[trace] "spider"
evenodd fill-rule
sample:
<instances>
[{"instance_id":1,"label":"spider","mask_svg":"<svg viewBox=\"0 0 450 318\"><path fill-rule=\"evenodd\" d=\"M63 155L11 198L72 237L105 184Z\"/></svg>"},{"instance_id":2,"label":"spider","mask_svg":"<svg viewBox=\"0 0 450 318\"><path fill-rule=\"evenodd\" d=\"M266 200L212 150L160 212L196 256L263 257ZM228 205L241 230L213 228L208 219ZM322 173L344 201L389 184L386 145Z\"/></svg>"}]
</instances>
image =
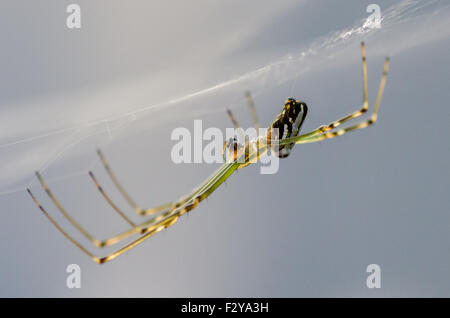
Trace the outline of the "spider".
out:
<instances>
[{"instance_id":1,"label":"spider","mask_svg":"<svg viewBox=\"0 0 450 318\"><path fill-rule=\"evenodd\" d=\"M157 207L144 209L137 205L118 180L103 154L100 150L97 151L101 162L107 173L125 200L135 212L143 216L153 215L150 219L138 224L130 220L123 211L118 208L100 185L93 173L89 170L89 174L100 193L115 212L119 214L130 226L128 230L106 239L100 241L92 235L71 216L53 194L40 174L36 172L37 177L42 187L64 217L88 240L97 248L101 248L115 244L134 235L139 235L136 239L124 245L108 255L100 257L95 255L66 232L48 213L28 188L28 192L34 202L49 220L66 238L97 263L102 264L113 259L134 247L153 235L172 225L184 214L192 210L203 200L211 194L227 179L237 170L253 163L271 147L276 150L272 153L280 158L286 158L295 144L312 143L341 136L350 131L365 128L376 122L379 107L385 86L389 62L389 58L385 59L384 67L373 111L368 119L343 128L336 130L337 127L344 123L360 116L369 110L368 96L366 57L364 41L361 45L363 80L363 99L362 108L346 116L308 132L298 135L307 114L307 103L288 97L282 111L272 122L266 135L252 140L246 140L244 145L239 144L234 140L224 144L224 152L232 153L231 159L226 162L204 182L189 194L179 199ZM260 126L253 102L249 93L245 94L256 130ZM240 127L230 110L227 111L235 127ZM274 129L279 132L275 137L271 133ZM249 148L257 149L257 152L248 152Z\"/></svg>"}]
</instances>

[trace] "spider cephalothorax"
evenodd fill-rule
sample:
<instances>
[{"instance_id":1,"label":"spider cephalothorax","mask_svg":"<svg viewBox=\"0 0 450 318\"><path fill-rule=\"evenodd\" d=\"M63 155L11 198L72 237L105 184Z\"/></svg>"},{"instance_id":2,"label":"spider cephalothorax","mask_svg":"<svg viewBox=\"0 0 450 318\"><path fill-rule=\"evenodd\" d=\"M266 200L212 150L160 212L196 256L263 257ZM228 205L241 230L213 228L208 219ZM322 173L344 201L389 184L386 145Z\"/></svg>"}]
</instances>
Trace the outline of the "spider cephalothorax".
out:
<instances>
[{"instance_id":1,"label":"spider cephalothorax","mask_svg":"<svg viewBox=\"0 0 450 318\"><path fill-rule=\"evenodd\" d=\"M226 142L224 143L223 152L223 157L225 162L231 162L237 160L241 157L243 153L244 147L241 143L238 142L238 138L236 136L232 138L231 138Z\"/></svg>"},{"instance_id":2,"label":"spider cephalothorax","mask_svg":"<svg viewBox=\"0 0 450 318\"><path fill-rule=\"evenodd\" d=\"M303 122L307 114L308 109L306 103L296 100L292 98L288 98L286 101L282 111L274 120L271 124L267 133L267 140L281 140L297 136L301 128ZM273 153L280 158L286 158L289 154L295 143L290 144L271 147L273 152Z\"/></svg>"}]
</instances>

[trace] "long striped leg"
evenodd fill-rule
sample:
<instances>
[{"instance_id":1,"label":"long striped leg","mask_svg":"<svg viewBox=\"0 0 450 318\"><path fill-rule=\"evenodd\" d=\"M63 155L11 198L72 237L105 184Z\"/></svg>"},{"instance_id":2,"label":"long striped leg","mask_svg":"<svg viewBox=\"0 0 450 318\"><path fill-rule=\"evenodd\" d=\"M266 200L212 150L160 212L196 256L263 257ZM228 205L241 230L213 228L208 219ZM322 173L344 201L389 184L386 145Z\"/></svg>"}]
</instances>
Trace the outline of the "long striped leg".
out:
<instances>
[{"instance_id":1,"label":"long striped leg","mask_svg":"<svg viewBox=\"0 0 450 318\"><path fill-rule=\"evenodd\" d=\"M292 138L286 139L279 142L280 145L286 144L294 142L299 143L310 143L320 141L326 139L330 139L335 137L340 136L350 131L365 128L371 125L376 122L378 116L378 112L381 100L384 90L388 71L389 67L389 58L386 58L382 75L380 82L376 100L372 114L368 120L361 122L343 129L338 130L330 132L325 131L323 134L316 135L309 133Z\"/></svg>"},{"instance_id":2,"label":"long striped leg","mask_svg":"<svg viewBox=\"0 0 450 318\"><path fill-rule=\"evenodd\" d=\"M108 175L121 194L127 202L138 214L143 215L149 215L158 213L166 211L170 209L176 202L170 202L153 208L149 208L145 209L138 206L121 184L111 168L102 152L98 148L97 152L104 167ZM92 172L89 173L92 174Z\"/></svg>"},{"instance_id":3,"label":"long striped leg","mask_svg":"<svg viewBox=\"0 0 450 318\"><path fill-rule=\"evenodd\" d=\"M119 234L103 240L98 240L92 235L82 226L77 222L76 222L53 194L40 174L36 172L36 175L41 185L57 208L70 223L84 236L94 245L99 248L100 248L115 244L122 240L127 238L135 234L143 234L151 231L153 226L169 215L173 209L178 207L191 199L193 195L202 189L200 188L194 190L191 195L177 201L173 205L172 209L166 211L152 218L137 225L135 225L131 228ZM27 189L29 194L32 196L33 200L42 211L42 206L32 194L31 190ZM214 175L208 179L208 183L213 177ZM116 207L113 203L113 208Z\"/></svg>"},{"instance_id":4,"label":"long striped leg","mask_svg":"<svg viewBox=\"0 0 450 318\"><path fill-rule=\"evenodd\" d=\"M355 111L350 114L332 122L326 125L323 125L310 132L292 138L286 139L282 142L280 140L279 145L282 145L292 143L293 140L297 141L301 140L305 140L315 136L320 135L339 126L340 125L345 122L358 117L366 113L369 107L368 98L367 68L366 55L365 45L362 41L361 46L363 83L363 101L362 108ZM277 140L273 140L273 145L277 144Z\"/></svg>"},{"instance_id":5,"label":"long striped leg","mask_svg":"<svg viewBox=\"0 0 450 318\"><path fill-rule=\"evenodd\" d=\"M130 243L110 254L99 259L98 263L104 263L115 258L125 252L134 247L153 235L166 228L172 225L177 221L179 217L193 209L203 200L209 196L218 187L239 167L239 163L234 163L223 165L222 171L217 174L209 185L205 187L193 197L183 205L174 209L173 212L160 222L158 226L151 231L143 235L136 240Z\"/></svg>"},{"instance_id":6,"label":"long striped leg","mask_svg":"<svg viewBox=\"0 0 450 318\"><path fill-rule=\"evenodd\" d=\"M159 216L158 222L145 229L144 234L134 241L129 243L123 247L108 255L103 257L98 257L91 253L81 244L60 227L56 221L52 218L37 200L29 189L26 189L35 203L55 227L71 242L83 251L87 255L96 262L100 264L109 261L142 242L146 239L160 231L170 226L176 222L180 216L196 207L198 203L208 196L230 176L239 165L238 163L231 163L223 166L214 174L201 186L191 194L184 200L178 203L169 211Z\"/></svg>"},{"instance_id":7,"label":"long striped leg","mask_svg":"<svg viewBox=\"0 0 450 318\"><path fill-rule=\"evenodd\" d=\"M247 102L252 118L254 125L257 131L258 131L261 126L257 114L254 104L253 100L249 91L248 90L245 94Z\"/></svg>"},{"instance_id":8,"label":"long striped leg","mask_svg":"<svg viewBox=\"0 0 450 318\"><path fill-rule=\"evenodd\" d=\"M237 121L235 117L230 109L227 109L227 113L231 120L235 129L242 129L238 122Z\"/></svg>"},{"instance_id":9,"label":"long striped leg","mask_svg":"<svg viewBox=\"0 0 450 318\"><path fill-rule=\"evenodd\" d=\"M103 240L99 240L94 237L83 227L73 219L70 215L62 206L56 198L50 192L50 199L54 202L58 209L71 224L85 237L96 247L101 248L115 244L136 234L144 234L151 231L153 227L170 214L170 210L137 225L119 234ZM30 189L26 189L36 205L48 216L48 214L41 204L36 198L33 194ZM185 203L185 200L179 200L181 201L174 206L179 206Z\"/></svg>"},{"instance_id":10,"label":"long striped leg","mask_svg":"<svg viewBox=\"0 0 450 318\"><path fill-rule=\"evenodd\" d=\"M104 240L99 240L91 234L81 225L76 221L73 218L62 205L53 194L49 188L40 174L36 172L36 175L41 185L49 197L53 202L57 208L62 214L69 222L73 226L87 239L94 245L99 248L100 248L114 244L121 240L136 234L145 232L145 227L159 220L152 219L138 225L133 224L131 229L112 237ZM32 194L30 189L26 189L31 196L33 200L38 206L42 211L43 207Z\"/></svg>"},{"instance_id":11,"label":"long striped leg","mask_svg":"<svg viewBox=\"0 0 450 318\"><path fill-rule=\"evenodd\" d=\"M257 131L258 131L261 126L256 111L253 100L249 91L248 90L245 94L245 95L247 102L252 118L255 127ZM241 128L231 111L232 110L227 109L227 113L229 116L235 128L237 129Z\"/></svg>"},{"instance_id":12,"label":"long striped leg","mask_svg":"<svg viewBox=\"0 0 450 318\"><path fill-rule=\"evenodd\" d=\"M85 248L79 242L74 239L66 232L62 229L59 225L48 213L43 207L30 190L31 189L27 189L27 191L31 197L34 202L55 227L71 242L97 263L99 263L100 259L95 256L91 253Z\"/></svg>"},{"instance_id":13,"label":"long striped leg","mask_svg":"<svg viewBox=\"0 0 450 318\"><path fill-rule=\"evenodd\" d=\"M94 183L99 191L103 197L113 209L115 211L130 225L133 227L136 227L136 224L131 221L117 206L105 192L98 182L94 175L92 171L89 171L89 174Z\"/></svg>"},{"instance_id":14,"label":"long striped leg","mask_svg":"<svg viewBox=\"0 0 450 318\"><path fill-rule=\"evenodd\" d=\"M144 237L142 236L132 243L134 243L133 245L129 244L115 252L105 257L99 257L93 254L80 243L67 233L47 212L29 189L26 189L34 202L49 220L57 229L60 232L72 243L80 249L84 253L97 263L101 264L105 262L114 258L127 250L140 243L139 241ZM152 228L143 235L147 237L146 238L158 232L164 228L169 226L175 222L171 219L166 220L162 220L157 226ZM98 247L103 247L102 245Z\"/></svg>"},{"instance_id":15,"label":"long striped leg","mask_svg":"<svg viewBox=\"0 0 450 318\"><path fill-rule=\"evenodd\" d=\"M136 228L136 226L125 214L112 200L106 193L101 186L92 171L89 171L89 174L92 180L100 193L104 198L109 205L132 226ZM159 212L165 212L169 210L174 204L175 203L171 203L169 204L163 205L155 208L149 209L144 210L139 208L135 211L139 211L140 215L144 216L148 214L155 214Z\"/></svg>"},{"instance_id":16,"label":"long striped leg","mask_svg":"<svg viewBox=\"0 0 450 318\"><path fill-rule=\"evenodd\" d=\"M134 224L126 218L125 219L128 223L132 223L133 229L129 231L124 234L117 236L111 239L103 240L98 240L92 235L82 226L71 217L71 216L62 205L56 198L51 191L40 174L36 171L36 175L41 185L49 197L53 202L57 208L70 223L80 232L93 244L97 247L102 247L110 245L115 243L119 240L126 237L130 236L139 232L139 228L134 225ZM30 190L27 191L31 194ZM32 200L36 202L36 199Z\"/></svg>"}]
</instances>

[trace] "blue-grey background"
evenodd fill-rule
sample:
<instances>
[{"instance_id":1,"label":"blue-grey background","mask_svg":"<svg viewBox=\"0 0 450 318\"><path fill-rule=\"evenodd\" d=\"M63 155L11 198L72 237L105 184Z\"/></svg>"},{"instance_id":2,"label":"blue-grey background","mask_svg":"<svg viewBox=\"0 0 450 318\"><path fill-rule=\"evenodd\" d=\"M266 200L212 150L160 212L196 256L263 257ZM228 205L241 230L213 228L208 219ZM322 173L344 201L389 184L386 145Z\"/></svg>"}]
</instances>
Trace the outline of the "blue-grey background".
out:
<instances>
[{"instance_id":1,"label":"blue-grey background","mask_svg":"<svg viewBox=\"0 0 450 318\"><path fill-rule=\"evenodd\" d=\"M323 297L450 296L450 226L448 122L450 118L449 95L450 8L448 2L418 0L378 1L383 18L381 29L362 28L370 1L136 1L76 1L81 7L82 29L70 31L66 26L66 7L73 1L31 1L5 0L0 3L0 184L0 296L77 297L85 296L166 297L266 296L281 297L316 296ZM391 56L391 67L378 121L373 127L325 142L296 146L289 158L281 161L279 173L261 176L257 165L239 171L201 205L175 225L102 267L92 262L58 232L39 211L24 191L28 185L47 209L69 232L87 244L61 217L32 175L39 169L54 192L76 219L101 239L128 228L105 204L86 174L91 168L120 207L128 209L96 160L95 147L101 147L123 183L141 205L148 206L172 200L191 190L217 167L205 164L174 164L170 158L170 134L175 127L193 128L193 119L203 119L203 127L230 127L225 108L231 108L243 126L252 125L242 92L251 89L261 120L266 126L280 111L284 100L291 95L308 103L310 112L303 128L307 131L357 109L362 101L359 42L364 39L367 45L370 101L374 100L385 54ZM375 290L366 288L366 266L373 263L381 265L382 288ZM66 266L79 263L82 273L82 289L66 288ZM137 222L140 217L127 210Z\"/></svg>"}]
</instances>

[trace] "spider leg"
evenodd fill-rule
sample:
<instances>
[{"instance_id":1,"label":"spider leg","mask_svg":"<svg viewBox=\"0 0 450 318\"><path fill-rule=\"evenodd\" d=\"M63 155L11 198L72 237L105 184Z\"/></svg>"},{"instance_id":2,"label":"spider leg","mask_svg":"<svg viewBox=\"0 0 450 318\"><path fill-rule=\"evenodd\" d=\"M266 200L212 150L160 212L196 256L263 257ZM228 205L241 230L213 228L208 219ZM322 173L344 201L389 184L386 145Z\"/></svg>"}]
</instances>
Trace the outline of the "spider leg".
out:
<instances>
[{"instance_id":1,"label":"spider leg","mask_svg":"<svg viewBox=\"0 0 450 318\"><path fill-rule=\"evenodd\" d=\"M75 240L61 228L57 222L50 216L40 203L34 196L30 189L27 189L27 191L31 197L34 202L49 220L58 230L60 232L71 242L81 250L88 256L96 262L99 263L100 259L95 256L91 253L85 248L77 241Z\"/></svg>"},{"instance_id":2,"label":"spider leg","mask_svg":"<svg viewBox=\"0 0 450 318\"><path fill-rule=\"evenodd\" d=\"M114 210L130 225L133 227L136 227L136 224L131 221L116 205L105 192L98 182L94 175L92 171L89 171L89 174L94 183L99 191L103 197L113 209Z\"/></svg>"},{"instance_id":3,"label":"spider leg","mask_svg":"<svg viewBox=\"0 0 450 318\"><path fill-rule=\"evenodd\" d=\"M199 202L203 200L207 197L230 176L238 167L240 163L233 162L233 163L224 165L209 178L207 180L203 185L198 188L185 199L174 205L171 210L157 217L157 223L151 225L143 230L143 235L114 252L103 257L96 256L90 252L81 244L67 233L47 212L28 188L27 190L32 199L44 214L50 221L64 236L84 253L97 263L101 264L113 259L128 250L139 244L149 237L174 224L180 216L193 209L197 206ZM76 228L80 231L81 226ZM148 221L143 223L148 223Z\"/></svg>"},{"instance_id":4,"label":"spider leg","mask_svg":"<svg viewBox=\"0 0 450 318\"><path fill-rule=\"evenodd\" d=\"M242 129L241 127L234 116L231 110L229 109L227 109L227 113L231 120L235 129L240 129L238 130Z\"/></svg>"},{"instance_id":5,"label":"spider leg","mask_svg":"<svg viewBox=\"0 0 450 318\"><path fill-rule=\"evenodd\" d=\"M94 245L99 248L100 248L114 244L123 239L138 233L142 230L139 227L140 225L134 227L120 234L105 240L98 240L91 234L81 225L76 221L72 217L57 199L53 194L49 188L40 174L36 171L36 175L41 185L49 197L53 202L57 208L69 222L73 226L87 239ZM42 211L43 207L32 194L30 189L27 189L33 200L38 206Z\"/></svg>"},{"instance_id":6,"label":"spider leg","mask_svg":"<svg viewBox=\"0 0 450 318\"><path fill-rule=\"evenodd\" d=\"M367 112L369 107L368 98L367 70L366 53L365 46L364 42L361 42L362 69L363 73L363 101L362 108L348 115L330 123L327 125L319 127L318 130L321 133L326 131L331 130L337 127L341 124L347 121L358 117L362 115Z\"/></svg>"},{"instance_id":7,"label":"spider leg","mask_svg":"<svg viewBox=\"0 0 450 318\"><path fill-rule=\"evenodd\" d=\"M96 247L101 248L115 244L135 234L143 234L152 230L152 226L156 224L161 220L168 215L170 211L168 211L137 225L134 227L119 234L103 240L99 240L95 238L85 229L71 217L69 213L65 210L57 199L51 193L50 197L57 207L59 211L63 214L66 219ZM55 223L51 217L48 214L41 204L32 193L30 189L26 189L34 202L44 213L51 221L53 223ZM59 229L59 226L56 227ZM65 236L67 235L63 233Z\"/></svg>"},{"instance_id":8,"label":"spider leg","mask_svg":"<svg viewBox=\"0 0 450 318\"><path fill-rule=\"evenodd\" d=\"M251 114L255 129L258 131L261 126L257 114L253 100L249 91L248 90L245 94L245 95L249 109ZM235 128L237 129L241 128L231 111L232 110L227 109L227 112Z\"/></svg>"},{"instance_id":9,"label":"spider leg","mask_svg":"<svg viewBox=\"0 0 450 318\"><path fill-rule=\"evenodd\" d=\"M170 222L174 222L172 218L163 222L159 223L158 227L152 229L132 243L132 246L128 245L111 254L106 257L99 257L93 254L88 250L80 243L68 234L47 212L29 189L26 189L34 202L48 219L57 229L61 233L73 244L79 248L80 250L94 261L99 264L101 264L117 256L136 245L139 244L143 236L146 238L150 236L149 234L153 235L161 230L166 227L171 226Z\"/></svg>"},{"instance_id":10,"label":"spider leg","mask_svg":"<svg viewBox=\"0 0 450 318\"><path fill-rule=\"evenodd\" d=\"M152 230L152 226L164 219L173 210L168 210L158 215L131 228L119 234L103 240L98 240L77 222L76 222L53 194L40 174L36 172L36 174L41 185L57 208L69 222L73 226L94 245L99 248L101 248L112 245L135 234L143 234ZM186 202L192 197L190 196L186 198L178 200L173 206L175 208ZM31 193L31 190L28 189L28 193L32 196L33 200L42 211L43 207ZM193 195L200 189L196 189L192 194Z\"/></svg>"},{"instance_id":11,"label":"spider leg","mask_svg":"<svg viewBox=\"0 0 450 318\"><path fill-rule=\"evenodd\" d=\"M248 90L245 94L247 102L252 118L255 127L258 132L261 126L257 114L253 100L249 91Z\"/></svg>"},{"instance_id":12,"label":"spider leg","mask_svg":"<svg viewBox=\"0 0 450 318\"><path fill-rule=\"evenodd\" d=\"M239 167L239 163L233 162L234 163L224 165L220 172L216 173L211 182L206 186L200 187L203 189L181 206L174 209L172 213L171 213L159 223L149 232L112 253L98 259L100 264L104 263L115 258L130 249L141 243L148 238L162 230L172 225L177 221L179 217L193 209L203 200L206 198L218 187Z\"/></svg>"},{"instance_id":13,"label":"spider leg","mask_svg":"<svg viewBox=\"0 0 450 318\"><path fill-rule=\"evenodd\" d=\"M366 55L365 45L364 42L361 42L362 67L363 79L363 103L361 108L355 111L350 114L332 122L326 125L323 125L310 132L291 138L280 141L274 141L274 145L278 144L279 145L283 145L293 141L298 141L303 140L305 143L307 139L315 136L320 135L339 126L340 125L345 122L358 117L362 115L367 112L369 107L368 98L367 68ZM324 139L322 136L321 138L320 140Z\"/></svg>"},{"instance_id":14,"label":"spider leg","mask_svg":"<svg viewBox=\"0 0 450 318\"><path fill-rule=\"evenodd\" d=\"M98 148L97 153L108 175L118 190L127 202L138 214L142 215L146 215L155 214L161 212L165 212L173 206L175 202L170 202L153 208L149 208L145 209L140 207L136 203L127 192L118 180L100 149Z\"/></svg>"},{"instance_id":15,"label":"spider leg","mask_svg":"<svg viewBox=\"0 0 450 318\"><path fill-rule=\"evenodd\" d=\"M330 139L335 137L340 136L350 131L365 128L371 125L376 122L378 116L378 112L381 100L384 90L388 71L389 67L389 58L386 58L382 75L380 82L376 100L372 114L368 120L363 121L351 126L345 128L330 132L325 131L320 134L315 134L316 130L306 134L291 138L280 141L279 142L280 145L295 142L299 144L302 143L310 143L320 141L326 139Z\"/></svg>"}]
</instances>

